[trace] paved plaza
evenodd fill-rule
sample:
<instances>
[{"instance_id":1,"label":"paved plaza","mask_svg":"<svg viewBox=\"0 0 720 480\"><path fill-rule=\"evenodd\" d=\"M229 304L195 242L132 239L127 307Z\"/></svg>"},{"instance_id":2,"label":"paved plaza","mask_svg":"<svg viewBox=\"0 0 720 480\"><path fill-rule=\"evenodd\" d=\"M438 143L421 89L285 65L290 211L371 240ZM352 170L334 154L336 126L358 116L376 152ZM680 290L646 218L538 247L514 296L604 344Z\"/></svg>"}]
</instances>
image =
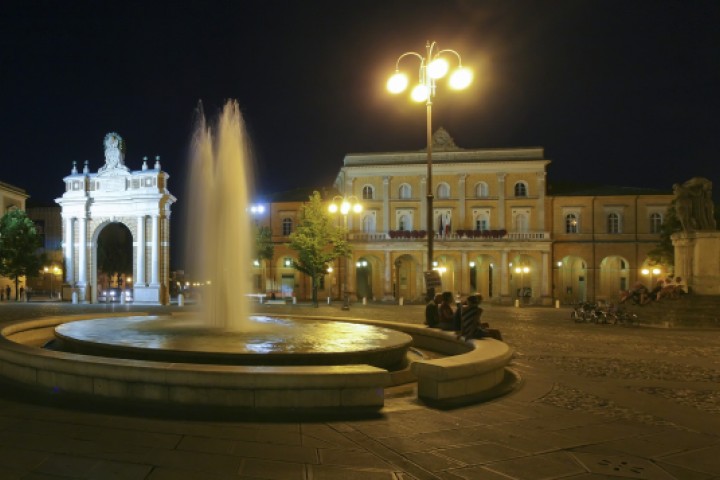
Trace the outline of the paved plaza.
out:
<instances>
[{"instance_id":1,"label":"paved plaza","mask_svg":"<svg viewBox=\"0 0 720 480\"><path fill-rule=\"evenodd\" d=\"M516 353L511 367L521 380L509 394L485 403L448 410L429 409L416 400L410 387L390 389L384 408L377 417L349 419L215 419L97 407L94 403L59 407L50 399L19 393L0 383L0 479L200 479L377 480L474 479L492 480L525 479L601 479L708 480L720 478L720 330L636 328L571 323L568 308L486 306L483 318L501 331ZM347 313L335 304L314 308L304 305L270 305L257 308L262 313L360 317L422 324L423 305L354 305ZM16 319L65 314L116 311L169 312L179 308L1 302L0 325Z\"/></svg>"}]
</instances>

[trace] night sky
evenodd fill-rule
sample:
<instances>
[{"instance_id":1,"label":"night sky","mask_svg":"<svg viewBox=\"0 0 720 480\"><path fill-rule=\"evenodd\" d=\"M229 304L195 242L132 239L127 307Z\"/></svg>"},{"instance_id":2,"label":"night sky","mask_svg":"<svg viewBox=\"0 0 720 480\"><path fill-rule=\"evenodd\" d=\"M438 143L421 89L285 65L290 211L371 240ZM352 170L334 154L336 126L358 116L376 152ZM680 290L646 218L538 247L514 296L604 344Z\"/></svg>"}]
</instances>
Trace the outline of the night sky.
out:
<instances>
[{"instance_id":1,"label":"night sky","mask_svg":"<svg viewBox=\"0 0 720 480\"><path fill-rule=\"evenodd\" d=\"M126 165L139 170L142 157L160 155L163 168L171 174L170 189L180 200L173 210L182 210L186 156L196 105L201 99L207 112L215 114L227 98L238 99L254 146L258 194L332 183L346 153L423 149L425 144L425 107L387 93L384 85L400 54L409 50L424 52L426 39L460 52L465 65L474 69L475 81L469 90L457 94L441 84L434 102L434 126L444 126L462 148L543 147L550 161L549 179L671 189L672 184L698 175L710 178L720 190L718 155L720 151L720 2L652 0L454 1L391 0L293 1L56 1L10 0L0 5L0 180L26 189L34 200L51 200L63 194L62 178L70 172L71 162L89 160L92 173L104 163L102 139L109 131L116 131L127 141ZM409 59L402 64L415 73L418 65Z\"/></svg>"}]
</instances>

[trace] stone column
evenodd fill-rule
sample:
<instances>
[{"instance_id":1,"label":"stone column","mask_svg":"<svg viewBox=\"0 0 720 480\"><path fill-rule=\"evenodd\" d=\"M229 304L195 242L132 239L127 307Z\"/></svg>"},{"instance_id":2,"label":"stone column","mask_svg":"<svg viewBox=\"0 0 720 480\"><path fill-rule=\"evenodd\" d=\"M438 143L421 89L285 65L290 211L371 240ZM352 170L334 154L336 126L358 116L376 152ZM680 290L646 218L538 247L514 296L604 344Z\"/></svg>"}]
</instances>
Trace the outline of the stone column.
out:
<instances>
[{"instance_id":1,"label":"stone column","mask_svg":"<svg viewBox=\"0 0 720 480\"><path fill-rule=\"evenodd\" d=\"M391 255L389 250L386 250L384 256L384 298L389 299L394 299L394 294L392 288L392 282Z\"/></svg>"},{"instance_id":2,"label":"stone column","mask_svg":"<svg viewBox=\"0 0 720 480\"><path fill-rule=\"evenodd\" d=\"M75 273L74 266L75 256L73 228L74 227L73 218L69 217L64 219L65 226L64 233L65 267L65 278L66 283L72 286L75 284Z\"/></svg>"},{"instance_id":3,"label":"stone column","mask_svg":"<svg viewBox=\"0 0 720 480\"><path fill-rule=\"evenodd\" d=\"M550 260L548 252L542 252L541 279L541 293L543 297L550 297L550 272L552 271L549 264Z\"/></svg>"},{"instance_id":4,"label":"stone column","mask_svg":"<svg viewBox=\"0 0 720 480\"><path fill-rule=\"evenodd\" d=\"M459 269L460 277L460 283L459 281L460 291L461 295L466 295L474 292L470 292L470 283L469 274L470 270L468 264L468 257L466 251L461 251L461 264Z\"/></svg>"},{"instance_id":5,"label":"stone column","mask_svg":"<svg viewBox=\"0 0 720 480\"><path fill-rule=\"evenodd\" d=\"M498 229L505 229L505 217L506 213L505 208L505 179L507 175L506 173L497 173L498 185ZM507 270L507 266L505 263L504 270Z\"/></svg>"},{"instance_id":6,"label":"stone column","mask_svg":"<svg viewBox=\"0 0 720 480\"><path fill-rule=\"evenodd\" d=\"M465 215L466 199L466 182L467 174L460 174L458 182L458 219L457 223L453 222L453 230L463 229L467 228Z\"/></svg>"},{"instance_id":7,"label":"stone column","mask_svg":"<svg viewBox=\"0 0 720 480\"><path fill-rule=\"evenodd\" d=\"M383 179L383 230L386 234L390 229L390 190L389 192L390 177L386 175Z\"/></svg>"},{"instance_id":8,"label":"stone column","mask_svg":"<svg viewBox=\"0 0 720 480\"><path fill-rule=\"evenodd\" d=\"M507 251L502 251L501 254L500 282L500 297L509 297L509 276L508 255Z\"/></svg>"},{"instance_id":9,"label":"stone column","mask_svg":"<svg viewBox=\"0 0 720 480\"><path fill-rule=\"evenodd\" d=\"M88 269L87 258L87 218L82 216L79 220L78 242L79 248L78 252L79 264L78 281L79 285L83 287L87 285L87 273Z\"/></svg>"},{"instance_id":10,"label":"stone column","mask_svg":"<svg viewBox=\"0 0 720 480\"><path fill-rule=\"evenodd\" d=\"M546 172L538 172L537 177L538 200L537 201L537 220L536 227L537 231L541 232L545 231L544 217L545 209L544 207L545 195Z\"/></svg>"},{"instance_id":11,"label":"stone column","mask_svg":"<svg viewBox=\"0 0 720 480\"><path fill-rule=\"evenodd\" d=\"M151 248L151 286L159 286L159 265L160 261L159 254L160 241L159 234L159 219L158 215L152 215Z\"/></svg>"},{"instance_id":12,"label":"stone column","mask_svg":"<svg viewBox=\"0 0 720 480\"><path fill-rule=\"evenodd\" d=\"M137 219L137 244L136 253L137 257L136 262L136 278L134 282L136 286L146 286L145 271L145 253L146 249L145 226L145 216L139 216Z\"/></svg>"},{"instance_id":13,"label":"stone column","mask_svg":"<svg viewBox=\"0 0 720 480\"><path fill-rule=\"evenodd\" d=\"M428 231L428 234L432 234L431 230L431 226L427 226L427 210L428 206L427 204L426 187L426 183L427 179L424 176L420 178L420 196L421 200L420 205L420 216L419 229Z\"/></svg>"}]
</instances>

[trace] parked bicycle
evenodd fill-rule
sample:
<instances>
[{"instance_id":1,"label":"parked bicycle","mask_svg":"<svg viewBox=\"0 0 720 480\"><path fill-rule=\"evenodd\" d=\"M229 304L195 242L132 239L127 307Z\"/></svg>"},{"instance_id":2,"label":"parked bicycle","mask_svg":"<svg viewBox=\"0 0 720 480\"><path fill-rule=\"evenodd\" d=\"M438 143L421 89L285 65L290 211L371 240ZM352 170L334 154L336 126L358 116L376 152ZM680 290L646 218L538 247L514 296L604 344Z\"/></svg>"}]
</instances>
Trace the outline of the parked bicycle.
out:
<instances>
[{"instance_id":1,"label":"parked bicycle","mask_svg":"<svg viewBox=\"0 0 720 480\"><path fill-rule=\"evenodd\" d=\"M575 307L571 313L571 319L578 323L581 322L601 324L607 324L629 326L639 326L638 315L627 310L612 303L607 304L602 302L595 303L589 302L579 302Z\"/></svg>"},{"instance_id":2,"label":"parked bicycle","mask_svg":"<svg viewBox=\"0 0 720 480\"><path fill-rule=\"evenodd\" d=\"M589 322L593 321L594 314L593 313L596 307L596 304L589 302L581 302L577 304L571 313L571 319L577 322Z\"/></svg>"}]
</instances>

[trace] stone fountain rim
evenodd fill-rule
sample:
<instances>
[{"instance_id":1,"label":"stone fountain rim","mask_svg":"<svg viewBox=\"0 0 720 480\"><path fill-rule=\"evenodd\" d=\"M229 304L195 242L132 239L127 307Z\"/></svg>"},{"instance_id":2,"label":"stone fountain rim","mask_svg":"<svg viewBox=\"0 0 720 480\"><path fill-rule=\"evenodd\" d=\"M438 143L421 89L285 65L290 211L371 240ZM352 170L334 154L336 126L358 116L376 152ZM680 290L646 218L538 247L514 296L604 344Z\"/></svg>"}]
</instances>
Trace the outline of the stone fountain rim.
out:
<instances>
[{"instance_id":1,"label":"stone fountain rim","mask_svg":"<svg viewBox=\"0 0 720 480\"><path fill-rule=\"evenodd\" d=\"M384 406L384 388L393 385L392 375L386 370L366 365L320 366L271 366L195 365L92 357L71 353L50 351L20 343L7 337L21 337L27 342L39 343L55 325L74 320L96 318L97 314L54 316L14 321L0 327L0 376L29 389L43 393L56 393L59 385L80 396L143 404L184 407L256 411L304 411L339 412L377 410ZM347 322L378 325L408 333L424 348L433 349L451 355L447 358L415 362L412 369L418 378L418 396L427 401L468 400L466 389L439 388L453 382L466 386L475 379L482 380L479 391L471 394L471 401L497 396L493 391L502 381L503 374L512 357L512 349L504 343L487 339L465 343L455 339L454 335L420 325L354 318L310 317ZM102 316L127 316L127 312Z\"/></svg>"}]
</instances>

